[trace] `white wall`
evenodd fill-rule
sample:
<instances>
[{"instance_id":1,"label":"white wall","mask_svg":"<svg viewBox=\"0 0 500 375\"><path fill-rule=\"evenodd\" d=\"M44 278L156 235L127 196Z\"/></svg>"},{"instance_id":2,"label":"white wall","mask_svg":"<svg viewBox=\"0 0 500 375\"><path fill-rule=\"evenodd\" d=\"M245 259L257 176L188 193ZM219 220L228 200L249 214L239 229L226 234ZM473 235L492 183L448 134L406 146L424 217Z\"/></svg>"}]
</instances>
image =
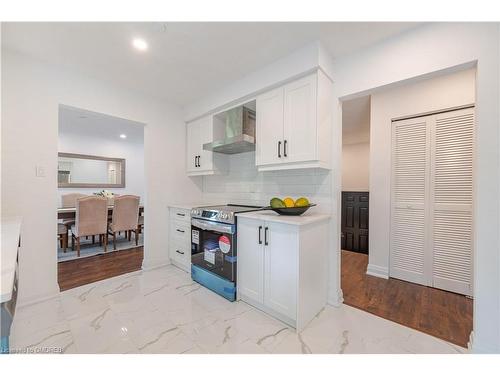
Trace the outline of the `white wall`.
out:
<instances>
[{"instance_id":1,"label":"white wall","mask_svg":"<svg viewBox=\"0 0 500 375\"><path fill-rule=\"evenodd\" d=\"M68 153L86 154L116 158L121 158L125 159L125 188L106 188L106 190L119 194L131 194L141 196L141 204L144 200L144 187L145 183L144 166L144 147L142 142L131 142L118 139L115 141L109 139L93 136L86 136L81 134L65 133L59 132L58 143L58 151ZM90 194L102 190L102 188L58 188L58 206L61 201L61 195L65 194L78 192L86 194ZM100 181L107 181L107 172L104 168L100 168L105 175Z\"/></svg>"},{"instance_id":2,"label":"white wall","mask_svg":"<svg viewBox=\"0 0 500 375\"><path fill-rule=\"evenodd\" d=\"M369 191L369 178L370 142L363 142L361 143L350 143L342 145L342 191L360 191L364 192Z\"/></svg>"},{"instance_id":3,"label":"white wall","mask_svg":"<svg viewBox=\"0 0 500 375\"><path fill-rule=\"evenodd\" d=\"M500 174L499 169L499 46L500 31L498 23L436 23L423 26L387 40L370 48L336 61L334 65L336 81L334 87L335 96L334 137L334 169L339 171L341 163L341 110L340 101L378 91L407 82L414 82L426 77L437 76L461 66L477 65L476 84L476 133L475 194L474 218L476 229L474 244L474 284L475 288L474 309L474 333L472 347L473 352L500 352L500 285L499 210L500 206L499 191ZM340 222L335 219L332 237L335 241L331 261L331 298L335 297L336 291L340 296ZM333 190L334 218L340 217L340 200L341 184L338 174L333 173ZM372 139L372 146L378 140ZM374 232L371 226L370 235Z\"/></svg>"},{"instance_id":4,"label":"white wall","mask_svg":"<svg viewBox=\"0 0 500 375\"><path fill-rule=\"evenodd\" d=\"M255 163L255 152L229 155L229 169L227 174L223 175L203 176L203 200L209 202L224 202L240 204L260 205L261 206L268 205L271 198L276 197L283 198L289 196L295 199L304 196L308 198L311 203L316 203L318 206L311 209L311 211L327 213L331 211L331 200L330 171L309 169L265 172L258 172Z\"/></svg>"},{"instance_id":5,"label":"white wall","mask_svg":"<svg viewBox=\"0 0 500 375\"><path fill-rule=\"evenodd\" d=\"M215 112L233 104L245 101L254 98L256 94L278 86L295 77L299 77L316 70L320 67L324 71L327 76L332 77L332 63L329 56L322 46L320 42L313 42L299 49L293 53L266 66L261 69L250 73L246 76L230 85L214 91L212 95L205 97L184 107L185 117L185 121L190 121L203 115Z\"/></svg>"},{"instance_id":6,"label":"white wall","mask_svg":"<svg viewBox=\"0 0 500 375\"><path fill-rule=\"evenodd\" d=\"M144 132L145 183L145 256L143 267L147 268L168 263L168 247L165 235L168 231L168 201L200 201L201 190L192 179L186 177L184 161L185 145L185 128L181 111L176 107L149 97L41 63L9 51L2 50L2 215L23 215L22 250L20 254L20 280L19 303L23 304L50 297L58 293L57 276L56 234L58 127L58 106L62 104L135 121L146 124ZM46 177L35 177L35 165L45 167Z\"/></svg>"}]
</instances>

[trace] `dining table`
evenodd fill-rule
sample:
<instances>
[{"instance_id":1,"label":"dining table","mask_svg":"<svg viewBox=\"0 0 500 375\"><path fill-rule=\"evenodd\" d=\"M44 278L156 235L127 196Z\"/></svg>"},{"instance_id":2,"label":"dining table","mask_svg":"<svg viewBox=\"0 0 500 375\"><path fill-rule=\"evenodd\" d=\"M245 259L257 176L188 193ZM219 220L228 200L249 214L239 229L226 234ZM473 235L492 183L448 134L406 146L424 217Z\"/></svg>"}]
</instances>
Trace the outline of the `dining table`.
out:
<instances>
[{"instance_id":1,"label":"dining table","mask_svg":"<svg viewBox=\"0 0 500 375\"><path fill-rule=\"evenodd\" d=\"M74 219L76 216L76 207L66 207L62 208L58 208L58 219ZM144 206L140 204L139 209L139 216L143 216L142 215L144 211ZM113 211L114 206L108 206L108 215L111 215Z\"/></svg>"}]
</instances>

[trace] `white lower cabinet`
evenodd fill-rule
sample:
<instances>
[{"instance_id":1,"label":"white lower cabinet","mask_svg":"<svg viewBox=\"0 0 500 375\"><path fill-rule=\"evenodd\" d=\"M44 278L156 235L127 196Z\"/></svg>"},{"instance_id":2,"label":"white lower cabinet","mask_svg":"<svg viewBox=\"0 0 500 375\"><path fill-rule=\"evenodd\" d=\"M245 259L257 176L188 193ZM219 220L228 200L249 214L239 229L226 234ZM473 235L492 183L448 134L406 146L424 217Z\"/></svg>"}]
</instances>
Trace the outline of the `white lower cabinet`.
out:
<instances>
[{"instance_id":1,"label":"white lower cabinet","mask_svg":"<svg viewBox=\"0 0 500 375\"><path fill-rule=\"evenodd\" d=\"M242 219L238 219L237 228L237 244L238 248L237 261L237 286L239 297L248 298L262 304L264 303L264 248L262 240L264 224L254 220ZM258 240L260 234L261 240Z\"/></svg>"},{"instance_id":2,"label":"white lower cabinet","mask_svg":"<svg viewBox=\"0 0 500 375\"><path fill-rule=\"evenodd\" d=\"M188 209L170 208L170 220L169 225L170 229L169 234L169 256L172 263L178 267L190 273L191 257L191 239L190 235L191 231L190 216L190 212Z\"/></svg>"},{"instance_id":3,"label":"white lower cabinet","mask_svg":"<svg viewBox=\"0 0 500 375\"><path fill-rule=\"evenodd\" d=\"M264 252L264 305L277 312L291 319L295 320L296 316L297 290L298 272L297 266L298 260L298 231L299 227L278 223L271 223L265 222L264 233L265 233Z\"/></svg>"},{"instance_id":4,"label":"white lower cabinet","mask_svg":"<svg viewBox=\"0 0 500 375\"><path fill-rule=\"evenodd\" d=\"M239 217L237 235L238 244L237 281L238 298L264 311L301 331L326 304L327 292L327 268L328 220L305 225L289 224Z\"/></svg>"}]
</instances>

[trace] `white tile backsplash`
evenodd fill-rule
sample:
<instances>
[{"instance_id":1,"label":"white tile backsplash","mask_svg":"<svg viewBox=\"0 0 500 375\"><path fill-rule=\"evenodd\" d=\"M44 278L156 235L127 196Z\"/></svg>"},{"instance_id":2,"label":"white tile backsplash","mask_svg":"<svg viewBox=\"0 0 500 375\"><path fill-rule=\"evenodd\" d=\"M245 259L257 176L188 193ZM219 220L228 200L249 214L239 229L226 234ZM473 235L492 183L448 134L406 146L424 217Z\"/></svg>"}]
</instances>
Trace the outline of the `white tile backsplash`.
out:
<instances>
[{"instance_id":1,"label":"white tile backsplash","mask_svg":"<svg viewBox=\"0 0 500 375\"><path fill-rule=\"evenodd\" d=\"M274 197L282 198L289 196L295 199L302 196L307 197L311 202L319 205L313 209L317 212L329 213L331 208L331 171L312 169L288 170L264 172L258 172L255 163L255 151L241 154L229 155L229 169L227 174L207 176L203 176L203 201L225 201L229 203L259 205L269 205L269 200Z\"/></svg>"}]
</instances>

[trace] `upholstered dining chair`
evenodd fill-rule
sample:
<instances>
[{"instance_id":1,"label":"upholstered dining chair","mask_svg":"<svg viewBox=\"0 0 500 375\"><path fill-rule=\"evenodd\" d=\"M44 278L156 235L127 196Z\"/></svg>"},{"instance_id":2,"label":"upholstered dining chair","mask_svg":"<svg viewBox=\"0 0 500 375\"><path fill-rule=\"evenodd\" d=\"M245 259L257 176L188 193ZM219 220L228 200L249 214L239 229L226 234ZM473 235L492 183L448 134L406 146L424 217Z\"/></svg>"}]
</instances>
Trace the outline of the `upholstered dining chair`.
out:
<instances>
[{"instance_id":1,"label":"upholstered dining chair","mask_svg":"<svg viewBox=\"0 0 500 375\"><path fill-rule=\"evenodd\" d=\"M144 216L142 215L140 215L138 219L138 232L139 234L143 233L144 229Z\"/></svg>"},{"instance_id":2,"label":"upholstered dining chair","mask_svg":"<svg viewBox=\"0 0 500 375\"><path fill-rule=\"evenodd\" d=\"M60 246L63 250L65 254L68 244L68 229L66 225L61 223L58 223L58 229L57 233L58 235L58 239L60 242Z\"/></svg>"},{"instance_id":3,"label":"upholstered dining chair","mask_svg":"<svg viewBox=\"0 0 500 375\"><path fill-rule=\"evenodd\" d=\"M87 195L86 194L78 193L71 193L67 194L63 194L61 197L62 208L69 208L76 207L76 201L80 198L86 197Z\"/></svg>"},{"instance_id":4,"label":"upholstered dining chair","mask_svg":"<svg viewBox=\"0 0 500 375\"><path fill-rule=\"evenodd\" d=\"M61 207L64 208L71 208L76 207L76 201L80 198L88 196L86 194L78 193L70 193L68 194L63 194L61 197ZM75 224L75 219L71 218L73 219L62 219L61 223L65 225L68 231L70 230L71 226Z\"/></svg>"},{"instance_id":5,"label":"upholstered dining chair","mask_svg":"<svg viewBox=\"0 0 500 375\"><path fill-rule=\"evenodd\" d=\"M130 234L132 230L135 234L135 241L138 246L138 231L139 205L140 197L133 195L122 195L114 199L114 206L112 216L112 220L110 224L108 234L113 235L113 247L116 251L116 233L123 231L129 234L128 238L130 241Z\"/></svg>"},{"instance_id":6,"label":"upholstered dining chair","mask_svg":"<svg viewBox=\"0 0 500 375\"><path fill-rule=\"evenodd\" d=\"M107 227L108 223L107 219L108 213L107 199L102 197L92 196L77 199L76 206L76 219L75 224L71 227L72 237L72 247L74 250L74 244L75 238L77 243L77 255L80 256L80 238L84 236L92 236L99 235L99 241L101 245L104 241L104 251L107 252Z\"/></svg>"}]
</instances>

